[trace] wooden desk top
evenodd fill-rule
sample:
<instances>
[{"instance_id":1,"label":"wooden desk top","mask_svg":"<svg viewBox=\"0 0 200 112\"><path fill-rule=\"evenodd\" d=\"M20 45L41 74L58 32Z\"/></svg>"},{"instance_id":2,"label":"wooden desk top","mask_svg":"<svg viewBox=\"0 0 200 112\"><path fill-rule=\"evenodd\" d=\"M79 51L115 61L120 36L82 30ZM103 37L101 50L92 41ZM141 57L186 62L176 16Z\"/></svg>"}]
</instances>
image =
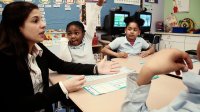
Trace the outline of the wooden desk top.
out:
<instances>
[{"instance_id":1,"label":"wooden desk top","mask_svg":"<svg viewBox=\"0 0 200 112\"><path fill-rule=\"evenodd\" d=\"M70 93L69 94L70 99L84 112L120 112L121 106L124 100L126 93L126 88L119 90L105 94L96 96L94 96L82 89L82 90L76 92ZM186 89L181 80L181 79L174 78L166 75L160 75L158 79L156 79L152 80L152 85L150 91L149 96L147 100L147 105L148 105L150 109L158 109L170 103L180 92L181 91ZM113 60L120 62L119 63L123 66L125 66L133 69L137 71L138 72L148 58L142 58L134 56L126 59L119 59L117 58ZM122 77L126 77L126 75L118 75L109 78L96 80L92 82L87 82L86 85L99 83L100 82L104 82ZM66 75L52 75L51 74L50 79L53 84L57 83L59 81L64 80L66 79Z\"/></svg>"}]
</instances>

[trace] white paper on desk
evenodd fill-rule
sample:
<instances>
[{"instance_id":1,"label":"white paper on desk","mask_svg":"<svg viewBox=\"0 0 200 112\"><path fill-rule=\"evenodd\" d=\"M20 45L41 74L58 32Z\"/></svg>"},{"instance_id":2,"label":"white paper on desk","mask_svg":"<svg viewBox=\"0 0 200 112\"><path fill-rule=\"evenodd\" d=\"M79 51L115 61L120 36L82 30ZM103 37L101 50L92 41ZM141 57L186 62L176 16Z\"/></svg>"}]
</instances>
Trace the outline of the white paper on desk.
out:
<instances>
[{"instance_id":1,"label":"white paper on desk","mask_svg":"<svg viewBox=\"0 0 200 112\"><path fill-rule=\"evenodd\" d=\"M84 86L83 89L87 91L93 95L99 95L107 93L114 91L119 90L126 87L126 77L124 78L122 78L107 82L97 84L93 85Z\"/></svg>"},{"instance_id":2,"label":"white paper on desk","mask_svg":"<svg viewBox=\"0 0 200 112\"><path fill-rule=\"evenodd\" d=\"M87 82L92 81L94 81L100 79L111 77L117 75L128 73L133 72L135 72L135 70L127 68L128 67L121 67L120 72L116 74L108 75L89 75L85 76Z\"/></svg>"},{"instance_id":3,"label":"white paper on desk","mask_svg":"<svg viewBox=\"0 0 200 112\"><path fill-rule=\"evenodd\" d=\"M192 63L199 62L199 60L197 59L191 59L192 61Z\"/></svg>"}]
</instances>

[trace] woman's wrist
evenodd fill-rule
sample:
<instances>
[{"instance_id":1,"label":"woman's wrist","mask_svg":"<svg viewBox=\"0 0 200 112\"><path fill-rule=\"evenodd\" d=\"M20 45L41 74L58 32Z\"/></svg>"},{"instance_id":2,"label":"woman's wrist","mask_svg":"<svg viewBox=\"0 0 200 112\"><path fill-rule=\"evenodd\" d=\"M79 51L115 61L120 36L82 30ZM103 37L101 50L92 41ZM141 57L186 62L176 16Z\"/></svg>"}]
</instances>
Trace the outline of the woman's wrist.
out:
<instances>
[{"instance_id":1,"label":"woman's wrist","mask_svg":"<svg viewBox=\"0 0 200 112\"><path fill-rule=\"evenodd\" d=\"M63 92L66 96L67 100L68 98L68 91L65 87L63 83L63 82L60 81L59 84L60 87Z\"/></svg>"}]
</instances>

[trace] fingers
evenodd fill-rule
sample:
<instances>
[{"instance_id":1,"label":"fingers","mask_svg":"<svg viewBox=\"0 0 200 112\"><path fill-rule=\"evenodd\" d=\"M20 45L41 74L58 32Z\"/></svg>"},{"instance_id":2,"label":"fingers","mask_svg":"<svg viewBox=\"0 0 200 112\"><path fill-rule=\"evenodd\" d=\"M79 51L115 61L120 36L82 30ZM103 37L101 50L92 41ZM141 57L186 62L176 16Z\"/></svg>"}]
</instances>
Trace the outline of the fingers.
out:
<instances>
[{"instance_id":1,"label":"fingers","mask_svg":"<svg viewBox=\"0 0 200 112\"><path fill-rule=\"evenodd\" d=\"M150 54L148 52L144 51L140 53L142 54L138 55L143 58L148 56Z\"/></svg>"},{"instance_id":2,"label":"fingers","mask_svg":"<svg viewBox=\"0 0 200 112\"><path fill-rule=\"evenodd\" d=\"M85 81L86 83L85 76L83 75L79 76L77 76L75 77L75 81L77 81L77 85L84 85Z\"/></svg>"},{"instance_id":3,"label":"fingers","mask_svg":"<svg viewBox=\"0 0 200 112\"><path fill-rule=\"evenodd\" d=\"M111 64L110 72L111 74L115 74L120 72L120 68L121 68L120 64L116 62L113 62L112 66Z\"/></svg>"},{"instance_id":4,"label":"fingers","mask_svg":"<svg viewBox=\"0 0 200 112\"><path fill-rule=\"evenodd\" d=\"M119 63L114 61L111 61L111 68L120 68L121 67Z\"/></svg>"},{"instance_id":5,"label":"fingers","mask_svg":"<svg viewBox=\"0 0 200 112\"><path fill-rule=\"evenodd\" d=\"M120 68L114 68L110 70L111 75L112 74L119 73L120 72Z\"/></svg>"},{"instance_id":6,"label":"fingers","mask_svg":"<svg viewBox=\"0 0 200 112\"><path fill-rule=\"evenodd\" d=\"M103 61L107 61L107 55L105 55L103 59Z\"/></svg>"},{"instance_id":7,"label":"fingers","mask_svg":"<svg viewBox=\"0 0 200 112\"><path fill-rule=\"evenodd\" d=\"M122 52L118 52L117 54L119 55L116 57L121 58L127 58L128 57L128 53Z\"/></svg>"},{"instance_id":8,"label":"fingers","mask_svg":"<svg viewBox=\"0 0 200 112\"><path fill-rule=\"evenodd\" d=\"M183 58L185 61L189 69L192 69L193 67L192 61L188 54L186 53L184 53Z\"/></svg>"},{"instance_id":9,"label":"fingers","mask_svg":"<svg viewBox=\"0 0 200 112\"><path fill-rule=\"evenodd\" d=\"M82 75L74 77L78 80L82 80L86 78L85 77L84 75Z\"/></svg>"}]
</instances>

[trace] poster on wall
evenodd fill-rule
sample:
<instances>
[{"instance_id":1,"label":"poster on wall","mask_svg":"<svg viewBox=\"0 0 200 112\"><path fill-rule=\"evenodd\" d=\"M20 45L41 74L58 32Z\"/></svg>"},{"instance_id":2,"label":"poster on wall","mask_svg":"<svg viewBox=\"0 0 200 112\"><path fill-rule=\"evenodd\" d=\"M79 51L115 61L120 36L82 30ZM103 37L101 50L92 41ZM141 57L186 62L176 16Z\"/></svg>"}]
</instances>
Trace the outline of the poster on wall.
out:
<instances>
[{"instance_id":1,"label":"poster on wall","mask_svg":"<svg viewBox=\"0 0 200 112\"><path fill-rule=\"evenodd\" d=\"M82 5L80 8L80 20L85 26L86 24L86 5Z\"/></svg>"},{"instance_id":2,"label":"poster on wall","mask_svg":"<svg viewBox=\"0 0 200 112\"><path fill-rule=\"evenodd\" d=\"M140 0L114 0L114 3L125 4L138 5L140 5Z\"/></svg>"},{"instance_id":3,"label":"poster on wall","mask_svg":"<svg viewBox=\"0 0 200 112\"><path fill-rule=\"evenodd\" d=\"M32 3L35 3L35 0L24 0L24 1Z\"/></svg>"},{"instance_id":4,"label":"poster on wall","mask_svg":"<svg viewBox=\"0 0 200 112\"><path fill-rule=\"evenodd\" d=\"M76 0L76 3L79 5L84 5L85 4L85 0Z\"/></svg>"},{"instance_id":5,"label":"poster on wall","mask_svg":"<svg viewBox=\"0 0 200 112\"><path fill-rule=\"evenodd\" d=\"M2 2L5 4L8 4L15 1L13 0L0 0Z\"/></svg>"},{"instance_id":6,"label":"poster on wall","mask_svg":"<svg viewBox=\"0 0 200 112\"><path fill-rule=\"evenodd\" d=\"M98 2L98 0L84 0L87 2ZM106 0L103 1L106 2Z\"/></svg>"},{"instance_id":7,"label":"poster on wall","mask_svg":"<svg viewBox=\"0 0 200 112\"><path fill-rule=\"evenodd\" d=\"M154 3L158 3L158 0L145 0L145 2Z\"/></svg>"},{"instance_id":8,"label":"poster on wall","mask_svg":"<svg viewBox=\"0 0 200 112\"><path fill-rule=\"evenodd\" d=\"M61 4L65 2L62 0L54 0L55 5L56 4Z\"/></svg>"},{"instance_id":9,"label":"poster on wall","mask_svg":"<svg viewBox=\"0 0 200 112\"><path fill-rule=\"evenodd\" d=\"M49 0L39 0L39 3L42 4L50 4L51 1Z\"/></svg>"},{"instance_id":10,"label":"poster on wall","mask_svg":"<svg viewBox=\"0 0 200 112\"><path fill-rule=\"evenodd\" d=\"M66 0L66 4L74 4L74 0Z\"/></svg>"},{"instance_id":11,"label":"poster on wall","mask_svg":"<svg viewBox=\"0 0 200 112\"><path fill-rule=\"evenodd\" d=\"M183 12L189 12L189 0L173 0L173 11L174 13Z\"/></svg>"}]
</instances>

